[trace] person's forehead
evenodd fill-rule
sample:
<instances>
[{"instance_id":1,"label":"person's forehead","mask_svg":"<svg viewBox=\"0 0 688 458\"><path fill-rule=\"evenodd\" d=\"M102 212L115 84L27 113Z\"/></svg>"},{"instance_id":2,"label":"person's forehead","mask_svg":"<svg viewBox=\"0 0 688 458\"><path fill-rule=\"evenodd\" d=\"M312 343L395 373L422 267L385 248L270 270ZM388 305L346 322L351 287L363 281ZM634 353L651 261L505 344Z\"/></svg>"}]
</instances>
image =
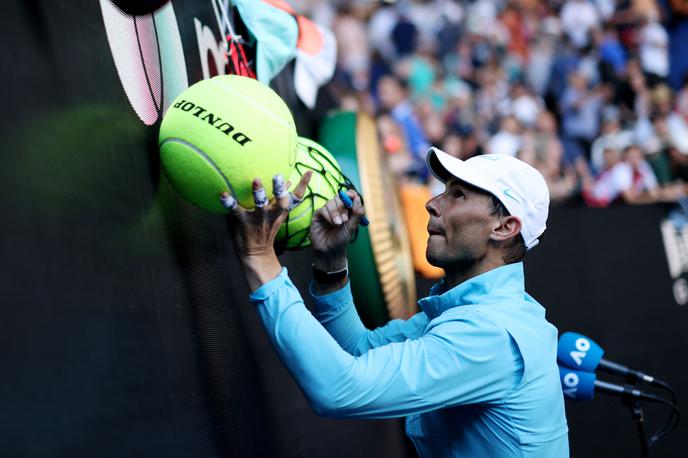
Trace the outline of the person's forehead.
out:
<instances>
[{"instance_id":1,"label":"person's forehead","mask_svg":"<svg viewBox=\"0 0 688 458\"><path fill-rule=\"evenodd\" d=\"M446 188L458 188L464 191L476 194L482 194L488 196L491 194L479 188L458 178L452 176L445 182Z\"/></svg>"}]
</instances>

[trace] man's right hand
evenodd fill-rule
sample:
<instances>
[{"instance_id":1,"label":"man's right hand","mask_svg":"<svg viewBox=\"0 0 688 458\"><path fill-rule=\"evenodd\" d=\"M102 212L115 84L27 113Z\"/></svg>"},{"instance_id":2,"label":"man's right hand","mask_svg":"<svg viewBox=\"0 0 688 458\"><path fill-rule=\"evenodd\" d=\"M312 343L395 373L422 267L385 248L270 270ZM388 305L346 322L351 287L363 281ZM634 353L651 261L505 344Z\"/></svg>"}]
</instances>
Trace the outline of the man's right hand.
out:
<instances>
[{"instance_id":1,"label":"man's right hand","mask_svg":"<svg viewBox=\"0 0 688 458\"><path fill-rule=\"evenodd\" d=\"M323 271L335 271L343 269L346 265L346 247L351 240L359 224L360 219L365 213L360 197L354 190L348 190L347 193L353 203L352 209L346 209L340 198L336 196L315 212L310 229L310 240L315 257L316 267Z\"/></svg>"}]
</instances>

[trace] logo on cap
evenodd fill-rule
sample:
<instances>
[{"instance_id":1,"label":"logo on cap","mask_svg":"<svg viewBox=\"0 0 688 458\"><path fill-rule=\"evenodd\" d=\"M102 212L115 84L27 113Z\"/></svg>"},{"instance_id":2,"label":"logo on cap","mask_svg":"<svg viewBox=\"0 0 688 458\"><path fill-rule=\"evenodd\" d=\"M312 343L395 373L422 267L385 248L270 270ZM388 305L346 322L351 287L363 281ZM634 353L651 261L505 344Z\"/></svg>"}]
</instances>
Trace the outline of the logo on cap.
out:
<instances>
[{"instance_id":1,"label":"logo on cap","mask_svg":"<svg viewBox=\"0 0 688 458\"><path fill-rule=\"evenodd\" d=\"M511 188L507 188L503 190L503 193L510 198L516 201L517 202L521 203L521 202L518 198L511 194Z\"/></svg>"}]
</instances>

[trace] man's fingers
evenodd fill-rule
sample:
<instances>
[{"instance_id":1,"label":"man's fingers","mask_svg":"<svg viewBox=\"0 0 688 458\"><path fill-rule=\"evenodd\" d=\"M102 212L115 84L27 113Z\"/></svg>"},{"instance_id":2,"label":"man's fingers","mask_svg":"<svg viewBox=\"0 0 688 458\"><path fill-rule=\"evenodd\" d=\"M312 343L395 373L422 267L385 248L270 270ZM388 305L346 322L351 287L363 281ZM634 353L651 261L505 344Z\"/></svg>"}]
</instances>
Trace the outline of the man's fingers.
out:
<instances>
[{"instance_id":1,"label":"man's fingers","mask_svg":"<svg viewBox=\"0 0 688 458\"><path fill-rule=\"evenodd\" d=\"M352 202L348 195L342 190L340 190L335 198L336 201L340 209L340 213L343 221L349 221L349 211L352 207Z\"/></svg>"},{"instance_id":2,"label":"man's fingers","mask_svg":"<svg viewBox=\"0 0 688 458\"><path fill-rule=\"evenodd\" d=\"M350 209L351 208L353 204L351 199L348 194L344 190L340 190L337 196L342 203L343 205L346 209Z\"/></svg>"},{"instance_id":3,"label":"man's fingers","mask_svg":"<svg viewBox=\"0 0 688 458\"><path fill-rule=\"evenodd\" d=\"M224 192L220 197L220 201L225 208L230 211L230 214L234 215L238 215L240 211L240 207L236 199L228 192Z\"/></svg>"},{"instance_id":4,"label":"man's fingers","mask_svg":"<svg viewBox=\"0 0 688 458\"><path fill-rule=\"evenodd\" d=\"M299 205L303 200L305 194L313 172L308 170L301 178L295 189L289 193L288 210L292 209ZM287 184L287 188L289 188L291 184Z\"/></svg>"},{"instance_id":5,"label":"man's fingers","mask_svg":"<svg viewBox=\"0 0 688 458\"><path fill-rule=\"evenodd\" d=\"M363 206L361 197L355 190L349 189L345 194L350 200L352 202L350 208L353 217L356 218L356 222L360 221L361 226L368 226L369 222L365 214L365 210Z\"/></svg>"},{"instance_id":6,"label":"man's fingers","mask_svg":"<svg viewBox=\"0 0 688 458\"><path fill-rule=\"evenodd\" d=\"M300 204L303 200L298 198L292 193L290 191L289 196L289 200L288 209L290 210L294 208Z\"/></svg>"},{"instance_id":7,"label":"man's fingers","mask_svg":"<svg viewBox=\"0 0 688 458\"><path fill-rule=\"evenodd\" d=\"M297 199L303 199L304 196L313 173L311 170L310 170L303 174L299 182L296 187L292 193Z\"/></svg>"},{"instance_id":8,"label":"man's fingers","mask_svg":"<svg viewBox=\"0 0 688 458\"><path fill-rule=\"evenodd\" d=\"M338 198L327 201L324 207L327 211L330 217L330 219L334 225L341 225L343 221L341 214L346 211Z\"/></svg>"},{"instance_id":9,"label":"man's fingers","mask_svg":"<svg viewBox=\"0 0 688 458\"><path fill-rule=\"evenodd\" d=\"M322 220L326 222L326 223L330 225L334 225L334 222L333 222L328 210L327 210L325 206L324 206L320 208L314 213L313 220L313 221Z\"/></svg>"},{"instance_id":10,"label":"man's fingers","mask_svg":"<svg viewBox=\"0 0 688 458\"><path fill-rule=\"evenodd\" d=\"M286 196L288 192L288 185L281 174L273 175L273 194L276 199L282 198Z\"/></svg>"},{"instance_id":11,"label":"man's fingers","mask_svg":"<svg viewBox=\"0 0 688 458\"><path fill-rule=\"evenodd\" d=\"M252 183L253 193L254 202L257 209L260 209L268 205L269 201L264 188L262 182L259 178L255 178Z\"/></svg>"},{"instance_id":12,"label":"man's fingers","mask_svg":"<svg viewBox=\"0 0 688 458\"><path fill-rule=\"evenodd\" d=\"M276 207L283 211L288 211L290 208L291 195L288 190L291 184L288 180L285 184L283 176L278 174L273 177L273 194L275 197L275 201Z\"/></svg>"},{"instance_id":13,"label":"man's fingers","mask_svg":"<svg viewBox=\"0 0 688 458\"><path fill-rule=\"evenodd\" d=\"M356 195L353 199L353 205L352 210L353 214L358 215L356 216L361 216L365 214L365 211L363 206L362 201L359 195Z\"/></svg>"}]
</instances>

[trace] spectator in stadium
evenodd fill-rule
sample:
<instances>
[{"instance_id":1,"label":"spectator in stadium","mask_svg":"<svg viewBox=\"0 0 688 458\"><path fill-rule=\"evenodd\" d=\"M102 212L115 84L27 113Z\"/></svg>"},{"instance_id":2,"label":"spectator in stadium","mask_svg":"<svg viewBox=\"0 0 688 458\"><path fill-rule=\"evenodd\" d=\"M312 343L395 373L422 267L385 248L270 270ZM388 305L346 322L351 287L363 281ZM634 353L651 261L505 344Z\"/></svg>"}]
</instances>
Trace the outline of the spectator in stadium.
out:
<instances>
[{"instance_id":1,"label":"spectator in stadium","mask_svg":"<svg viewBox=\"0 0 688 458\"><path fill-rule=\"evenodd\" d=\"M515 157L522 145L521 127L517 119L513 116L506 116L501 123L500 129L490 140L486 148L487 152L493 154L501 154Z\"/></svg>"},{"instance_id":2,"label":"spectator in stadium","mask_svg":"<svg viewBox=\"0 0 688 458\"><path fill-rule=\"evenodd\" d=\"M418 32L414 23L405 15L400 14L391 32L391 37L397 57L403 57L411 55L415 51L417 44L417 38Z\"/></svg>"},{"instance_id":3,"label":"spectator in stadium","mask_svg":"<svg viewBox=\"0 0 688 458\"><path fill-rule=\"evenodd\" d=\"M463 160L469 159L471 157L467 157L463 147L463 142L462 138L458 135L454 133L448 133L443 140L441 146L442 150L451 156L457 158Z\"/></svg>"},{"instance_id":4,"label":"spectator in stadium","mask_svg":"<svg viewBox=\"0 0 688 458\"><path fill-rule=\"evenodd\" d=\"M605 24L604 29L598 32L598 42L600 58L600 62L609 67L608 74L609 77L615 77L623 75L626 69L627 57L626 51L618 39L618 34L615 27L610 24Z\"/></svg>"},{"instance_id":5,"label":"spectator in stadium","mask_svg":"<svg viewBox=\"0 0 688 458\"><path fill-rule=\"evenodd\" d=\"M368 73L370 68L370 49L364 25L359 16L361 12L354 6L350 6L346 3L340 3L338 7L338 13L333 24L333 31L336 37L338 46L337 55L338 65L354 89L361 90L367 88L369 77Z\"/></svg>"},{"instance_id":6,"label":"spectator in stadium","mask_svg":"<svg viewBox=\"0 0 688 458\"><path fill-rule=\"evenodd\" d=\"M559 24L557 20L550 17L543 20L538 34L531 37L529 49L529 57L525 67L526 79L529 85L538 96L542 97L546 96L547 88L554 63L556 59L556 52L559 45Z\"/></svg>"},{"instance_id":7,"label":"spectator in stadium","mask_svg":"<svg viewBox=\"0 0 688 458\"><path fill-rule=\"evenodd\" d=\"M590 207L606 207L618 200L631 204L646 204L660 202L673 202L685 195L685 186L678 182L661 188L652 168L645 159L643 151L638 145L633 144L626 147L622 156L617 149L609 148L604 150L605 166L602 172L590 183L586 183L582 196Z\"/></svg>"},{"instance_id":8,"label":"spectator in stadium","mask_svg":"<svg viewBox=\"0 0 688 458\"><path fill-rule=\"evenodd\" d=\"M591 148L591 165L594 170L599 171L603 168L604 156L604 150L609 147L620 151L623 150L635 140L633 131L622 129L619 109L612 105L608 105L602 108L602 125L601 136L594 141Z\"/></svg>"},{"instance_id":9,"label":"spectator in stadium","mask_svg":"<svg viewBox=\"0 0 688 458\"><path fill-rule=\"evenodd\" d=\"M447 134L447 125L439 112L432 111L427 115L426 115L423 121L423 129L426 134L427 140L432 144L441 144L446 136Z\"/></svg>"},{"instance_id":10,"label":"spectator in stadium","mask_svg":"<svg viewBox=\"0 0 688 458\"><path fill-rule=\"evenodd\" d=\"M388 114L378 115L377 122L378 130L385 155L386 161L390 171L394 176L397 183L402 185L409 179L408 172L413 169L413 158L408 149L402 129Z\"/></svg>"},{"instance_id":11,"label":"spectator in stadium","mask_svg":"<svg viewBox=\"0 0 688 458\"><path fill-rule=\"evenodd\" d=\"M562 27L573 45L578 49L584 48L589 44L592 30L597 27L600 21L599 14L594 5L586 0L567 0L561 9L560 16Z\"/></svg>"},{"instance_id":12,"label":"spectator in stadium","mask_svg":"<svg viewBox=\"0 0 688 458\"><path fill-rule=\"evenodd\" d=\"M650 92L646 80L639 63L636 58L632 58L627 61L625 76L623 75L614 81L614 91L613 102L620 111L620 118L621 122L632 123L639 119L650 117Z\"/></svg>"},{"instance_id":13,"label":"spectator in stadium","mask_svg":"<svg viewBox=\"0 0 688 458\"><path fill-rule=\"evenodd\" d=\"M563 147L557 135L556 119L550 112L544 111L539 115L536 129L524 132L523 141L518 157L538 170L546 180L550 193L550 198L553 203L558 203L570 197L576 189L578 181L575 167L571 164L565 164L562 170L563 154Z\"/></svg>"},{"instance_id":14,"label":"spectator in stadium","mask_svg":"<svg viewBox=\"0 0 688 458\"><path fill-rule=\"evenodd\" d=\"M688 43L688 3L682 0L661 0L657 2L657 6L661 8L663 23L669 35L669 51L670 73L669 78L670 86L678 91L683 83L684 76L688 73L688 56L685 51L685 44Z\"/></svg>"},{"instance_id":15,"label":"spectator in stadium","mask_svg":"<svg viewBox=\"0 0 688 458\"><path fill-rule=\"evenodd\" d=\"M505 114L513 115L520 124L526 129L534 127L537 121L543 106L543 101L536 97L532 93L522 81L516 81L512 83L511 93L503 105Z\"/></svg>"},{"instance_id":16,"label":"spectator in stadium","mask_svg":"<svg viewBox=\"0 0 688 458\"><path fill-rule=\"evenodd\" d=\"M647 88L641 86L635 97L636 112L637 116L633 130L635 141L649 153L654 153L658 150L659 144L666 143L680 151L688 148L688 130L682 118L673 111L670 92L665 85L659 85L651 91ZM644 76L637 76L637 80L644 79Z\"/></svg>"},{"instance_id":17,"label":"spectator in stadium","mask_svg":"<svg viewBox=\"0 0 688 458\"><path fill-rule=\"evenodd\" d=\"M684 153L676 144L672 136L668 126L667 117L660 114L655 114L653 118L654 135L646 142L646 146L651 155L647 158L656 174L660 183L665 186L678 181L688 183L688 154Z\"/></svg>"},{"instance_id":18,"label":"spectator in stadium","mask_svg":"<svg viewBox=\"0 0 688 458\"><path fill-rule=\"evenodd\" d=\"M631 183L631 177L628 173L629 169L623 166L621 153L617 148L607 147L603 153L604 162L600 173L593 179L586 178L583 182L583 188L582 195L585 201L588 206L597 208L606 207L618 199L622 192L630 187Z\"/></svg>"},{"instance_id":19,"label":"spectator in stadium","mask_svg":"<svg viewBox=\"0 0 688 458\"><path fill-rule=\"evenodd\" d=\"M476 134L472 130L461 136L462 140L462 150L463 158L467 159L484 153L483 149L480 142L478 140Z\"/></svg>"},{"instance_id":20,"label":"spectator in stadium","mask_svg":"<svg viewBox=\"0 0 688 458\"><path fill-rule=\"evenodd\" d=\"M477 116L474 107L472 93L468 85L462 82L454 81L448 81L446 85L449 94L445 111L445 120L450 128L460 135L465 136L474 131L477 123Z\"/></svg>"},{"instance_id":21,"label":"spectator in stadium","mask_svg":"<svg viewBox=\"0 0 688 458\"><path fill-rule=\"evenodd\" d=\"M393 120L400 126L405 138L405 142L408 147L413 159L412 172L424 179L427 175L425 168L425 154L429 145L426 136L414 111L414 107L408 97L408 93L405 85L392 75L381 77L378 83L378 94L380 102L380 106L383 112L388 112Z\"/></svg>"},{"instance_id":22,"label":"spectator in stadium","mask_svg":"<svg viewBox=\"0 0 688 458\"><path fill-rule=\"evenodd\" d=\"M688 73L686 73L683 78L683 83L682 87L679 91L676 96L676 109L677 113L683 117L684 121L688 123Z\"/></svg>"},{"instance_id":23,"label":"spectator in stadium","mask_svg":"<svg viewBox=\"0 0 688 458\"><path fill-rule=\"evenodd\" d=\"M369 38L370 44L387 62L391 62L396 57L394 43L391 41L392 31L397 23L399 14L395 8L388 4L382 4L371 16L367 26L367 33Z\"/></svg>"},{"instance_id":24,"label":"spectator in stadium","mask_svg":"<svg viewBox=\"0 0 688 458\"><path fill-rule=\"evenodd\" d=\"M477 78L479 82L479 86L476 97L476 105L477 123L480 127L484 127L489 131L495 131L497 126L496 123L498 117L500 104L508 97L509 91L509 86L506 80L503 70L496 65L490 64L480 69L477 73Z\"/></svg>"},{"instance_id":25,"label":"spectator in stadium","mask_svg":"<svg viewBox=\"0 0 688 458\"><path fill-rule=\"evenodd\" d=\"M565 90L567 86L569 75L577 69L580 61L580 56L571 44L566 37L556 51L553 60L547 86L546 95L550 100L551 105L557 104Z\"/></svg>"},{"instance_id":26,"label":"spectator in stadium","mask_svg":"<svg viewBox=\"0 0 688 458\"><path fill-rule=\"evenodd\" d=\"M602 93L597 89L589 88L586 75L580 71L576 71L569 76L569 83L562 96L561 104L562 124L565 152L569 161L573 162L578 156L588 159L592 141L597 137L599 126L599 111L604 101Z\"/></svg>"},{"instance_id":27,"label":"spectator in stadium","mask_svg":"<svg viewBox=\"0 0 688 458\"><path fill-rule=\"evenodd\" d=\"M660 185L667 185L684 176L683 169L686 165L684 159L688 157L679 152L674 143L669 132L666 117L656 113L652 118L652 136L645 140L643 146L647 153L646 159L653 169Z\"/></svg>"},{"instance_id":28,"label":"spectator in stadium","mask_svg":"<svg viewBox=\"0 0 688 458\"><path fill-rule=\"evenodd\" d=\"M639 53L641 66L646 75L650 87L665 82L669 74L669 60L668 47L669 37L665 29L658 21L658 12L655 10L649 10L642 18L641 24L642 28L639 31Z\"/></svg>"},{"instance_id":29,"label":"spectator in stadium","mask_svg":"<svg viewBox=\"0 0 688 458\"><path fill-rule=\"evenodd\" d=\"M652 203L659 201L661 196L660 188L656 177L651 167L645 159L642 149L637 145L629 145L624 150L624 161L619 165L624 168L626 176L630 175L630 184L627 183L622 191L621 195L624 201L631 204Z\"/></svg>"}]
</instances>

